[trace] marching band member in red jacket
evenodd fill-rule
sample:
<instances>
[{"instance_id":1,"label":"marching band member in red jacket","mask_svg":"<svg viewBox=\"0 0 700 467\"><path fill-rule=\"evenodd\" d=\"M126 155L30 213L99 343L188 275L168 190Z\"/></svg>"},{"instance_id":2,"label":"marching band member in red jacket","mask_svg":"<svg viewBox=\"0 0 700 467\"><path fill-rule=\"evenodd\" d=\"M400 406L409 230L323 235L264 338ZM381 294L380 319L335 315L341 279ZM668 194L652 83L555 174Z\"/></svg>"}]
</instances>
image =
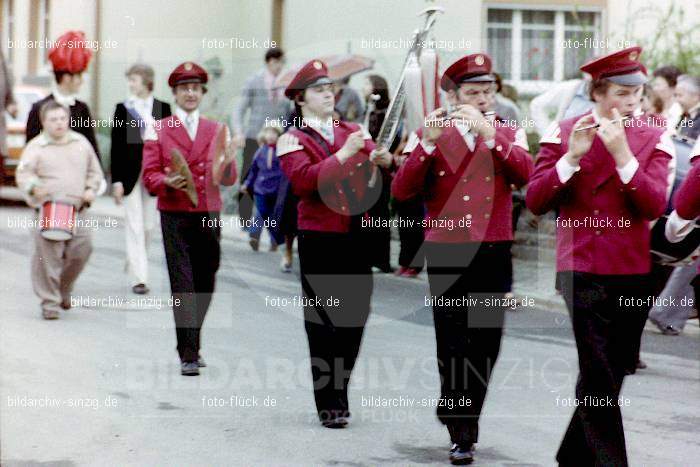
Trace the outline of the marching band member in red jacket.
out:
<instances>
[{"instance_id":1,"label":"marching band member in red jacket","mask_svg":"<svg viewBox=\"0 0 700 467\"><path fill-rule=\"evenodd\" d=\"M233 148L230 143L222 150L220 146L225 129L221 124L200 117L198 108L206 89L208 75L202 67L191 62L185 62L177 67L170 75L168 83L172 88L176 104L174 115L158 121L153 128L148 128L144 137L143 164L143 181L148 191L158 197L158 208L160 212L162 233L172 293L174 300L173 310L176 325L177 347L181 362L181 375L198 376L200 367L206 366L199 353L201 328L214 292L215 275L220 263L220 217L221 201L218 184L231 185L235 183L236 173ZM183 155L192 178L196 205L187 193L188 182L185 176L173 170L172 151L177 150Z\"/></svg>"},{"instance_id":2,"label":"marching band member in red jacket","mask_svg":"<svg viewBox=\"0 0 700 467\"><path fill-rule=\"evenodd\" d=\"M473 458L473 444L478 441L478 422L491 372L499 353L504 317L504 296L510 289L512 274L511 249L513 236L511 187L521 187L527 183L533 167L524 132L510 123L488 116L494 101L495 79L491 72L491 60L486 54L473 54L462 58L448 68L441 79L441 86L456 110L451 120L438 120L446 114L441 108L427 116L426 127L412 136L407 144L410 154L397 173L392 185L392 194L400 202L422 194L427 208L425 246L428 277L432 296L439 371L441 378L441 402L437 410L438 419L447 426L453 444L449 457L453 463L469 463ZM468 399L471 403L467 405L459 401Z\"/></svg>"},{"instance_id":3,"label":"marching band member in red jacket","mask_svg":"<svg viewBox=\"0 0 700 467\"><path fill-rule=\"evenodd\" d=\"M579 357L579 375L576 389L577 407L557 454L559 465L627 466L624 432L618 400L626 368L636 359L635 341L639 341L647 310L633 303L649 295L650 249L650 222L663 214L667 203L669 165L674 153L673 145L662 130L633 115L646 80L646 70L639 60L641 47L633 47L593 60L580 68L591 75L590 94L595 103L594 109L580 118L564 120L553 124L542 139L534 173L529 184L526 200L529 210L538 215L557 208L557 269L563 295L571 316Z\"/></svg>"},{"instance_id":4,"label":"marching band member in red jacket","mask_svg":"<svg viewBox=\"0 0 700 467\"><path fill-rule=\"evenodd\" d=\"M285 90L286 96L294 101L299 121L295 121L295 127L278 139L277 156L294 192L300 199L298 206L299 252L302 287L306 303L304 307L305 327L309 343L315 400L319 418L325 427L344 428L350 415L348 404L347 388L356 359L369 311L373 284L369 251L363 241L362 222L367 219L367 211L377 199L381 188L378 183L372 190L368 185L374 165L386 168L392 165L392 156L385 150L376 150L370 136L356 124L333 120L334 96L326 65L317 59L303 66Z\"/></svg>"}]
</instances>

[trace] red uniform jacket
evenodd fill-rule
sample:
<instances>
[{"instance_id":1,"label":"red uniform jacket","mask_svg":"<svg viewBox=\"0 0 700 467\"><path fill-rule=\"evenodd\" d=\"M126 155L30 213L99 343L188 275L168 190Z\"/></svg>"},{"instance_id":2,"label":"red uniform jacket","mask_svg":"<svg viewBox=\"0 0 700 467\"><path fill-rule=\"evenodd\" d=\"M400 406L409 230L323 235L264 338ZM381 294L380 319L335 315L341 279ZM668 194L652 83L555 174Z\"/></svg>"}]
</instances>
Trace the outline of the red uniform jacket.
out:
<instances>
[{"instance_id":1,"label":"red uniform jacket","mask_svg":"<svg viewBox=\"0 0 700 467\"><path fill-rule=\"evenodd\" d=\"M277 147L277 154L280 159L281 168L290 181L293 193L300 198L298 206L298 229L303 230L348 233L350 226L350 215L357 213L345 193L350 189L350 196L359 203L361 210L366 211L376 200L369 197L368 183L371 176L373 164L369 162L369 155L375 146L370 137L366 138L364 148L342 164L333 154L341 148L350 134L360 129L359 125L346 122L335 122L333 144L327 143L331 156L328 155L323 145L308 134L297 128L290 129L287 134L299 140L292 145L280 142ZM378 172L377 183L381 183L382 177ZM305 131L316 132L308 126ZM322 138L318 133L317 138Z\"/></svg>"},{"instance_id":2,"label":"red uniform jacket","mask_svg":"<svg viewBox=\"0 0 700 467\"><path fill-rule=\"evenodd\" d=\"M558 208L557 229L557 270L586 272L603 275L636 274L648 273L650 269L650 222L663 214L667 204L667 191L669 180L669 163L673 158L674 150L672 142L664 135L663 130L649 125L642 118L627 122L625 131L629 147L639 163L639 167L628 184L623 184L617 171L614 160L599 137L595 136L591 149L580 161L580 169L565 184L560 181L555 165L568 149L568 139L577 117L554 124L542 139L534 173L529 184L526 199L527 206L534 214L541 215L552 209Z\"/></svg>"},{"instance_id":3,"label":"red uniform jacket","mask_svg":"<svg viewBox=\"0 0 700 467\"><path fill-rule=\"evenodd\" d=\"M684 219L690 220L694 219L700 215L700 156L694 156L691 162L692 166L683 183L678 190L675 196L674 205L678 215Z\"/></svg>"},{"instance_id":4,"label":"red uniform jacket","mask_svg":"<svg viewBox=\"0 0 700 467\"><path fill-rule=\"evenodd\" d=\"M436 148L429 154L418 141L422 132L412 136L407 148L415 147L399 169L392 184L392 194L400 202L421 195L424 199L427 209L425 228L427 241L450 243L512 241L512 189L521 187L527 183L533 168L532 156L527 152L527 144L522 130L517 131L506 126L496 126L495 146L490 150L480 136L476 138L473 152L471 151L457 127L452 126L446 128L436 142Z\"/></svg>"},{"instance_id":5,"label":"red uniform jacket","mask_svg":"<svg viewBox=\"0 0 700 467\"><path fill-rule=\"evenodd\" d=\"M174 115L156 122L155 135L146 135L143 153L143 180L146 188L150 193L158 196L158 209L164 211L193 212L218 212L221 208L221 200L218 186L214 184L212 176L213 149L215 137L221 124L200 117L195 140L191 140L183 123ZM171 166L171 151L175 147L183 154L191 171L198 195L198 206L193 206L185 191L171 188L163 182L166 175L165 169ZM232 185L236 182L236 168L234 162L226 168L221 184Z\"/></svg>"}]
</instances>

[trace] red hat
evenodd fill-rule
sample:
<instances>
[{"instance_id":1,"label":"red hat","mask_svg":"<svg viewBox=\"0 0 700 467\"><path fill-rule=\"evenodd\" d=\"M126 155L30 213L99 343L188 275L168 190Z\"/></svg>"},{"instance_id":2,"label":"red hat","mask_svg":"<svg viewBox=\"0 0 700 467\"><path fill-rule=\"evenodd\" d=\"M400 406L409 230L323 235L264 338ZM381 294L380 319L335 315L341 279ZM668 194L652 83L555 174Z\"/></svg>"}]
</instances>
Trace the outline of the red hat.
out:
<instances>
[{"instance_id":1,"label":"red hat","mask_svg":"<svg viewBox=\"0 0 700 467\"><path fill-rule=\"evenodd\" d=\"M441 80L441 88L446 91L453 89L462 83L469 82L495 82L495 78L491 73L492 62L489 56L485 54L470 54L458 60L448 67L444 73Z\"/></svg>"},{"instance_id":2,"label":"red hat","mask_svg":"<svg viewBox=\"0 0 700 467\"><path fill-rule=\"evenodd\" d=\"M300 92L311 86L332 83L332 81L328 76L328 69L325 63L320 60L311 60L300 69L291 81L285 90L285 94L289 99L293 99Z\"/></svg>"},{"instance_id":3,"label":"red hat","mask_svg":"<svg viewBox=\"0 0 700 467\"><path fill-rule=\"evenodd\" d=\"M81 73L87 68L92 55L92 51L88 46L85 35L82 31L68 31L58 38L50 50L48 57L52 64L54 71L61 71L76 74Z\"/></svg>"},{"instance_id":4,"label":"red hat","mask_svg":"<svg viewBox=\"0 0 700 467\"><path fill-rule=\"evenodd\" d=\"M205 69L193 62L184 62L176 67L171 73L168 79L168 84L170 87L174 87L180 84L193 83L197 83L206 84L208 81L208 75Z\"/></svg>"},{"instance_id":5,"label":"red hat","mask_svg":"<svg viewBox=\"0 0 700 467\"><path fill-rule=\"evenodd\" d=\"M646 69L643 64L639 62L639 57L643 48L635 46L597 58L583 65L580 69L583 72L590 74L593 80L606 79L617 84L631 86L635 86L643 84L647 82Z\"/></svg>"}]
</instances>

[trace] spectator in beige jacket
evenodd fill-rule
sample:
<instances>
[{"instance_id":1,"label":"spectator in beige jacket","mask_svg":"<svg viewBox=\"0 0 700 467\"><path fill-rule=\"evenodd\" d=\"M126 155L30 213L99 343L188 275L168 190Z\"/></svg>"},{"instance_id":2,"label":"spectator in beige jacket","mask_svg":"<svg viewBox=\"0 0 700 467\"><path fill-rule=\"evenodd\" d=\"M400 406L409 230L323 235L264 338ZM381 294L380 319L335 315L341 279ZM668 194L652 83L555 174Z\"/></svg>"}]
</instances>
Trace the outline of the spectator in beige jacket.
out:
<instances>
[{"instance_id":1,"label":"spectator in beige jacket","mask_svg":"<svg viewBox=\"0 0 700 467\"><path fill-rule=\"evenodd\" d=\"M59 309L69 310L71 304L70 295L75 282L89 259L92 249L90 233L91 224L85 215L85 209L95 198L95 194L103 180L103 174L97 157L91 145L85 137L69 129L69 108L50 100L39 110L43 132L28 143L22 154L16 175L17 184L24 193L29 205L38 209L48 200L67 201L75 205L77 211L72 237L67 240L49 240L41 235L42 216L38 213L32 233L35 245L31 271L33 289L41 301L42 316L46 319L55 319L59 317Z\"/></svg>"}]
</instances>

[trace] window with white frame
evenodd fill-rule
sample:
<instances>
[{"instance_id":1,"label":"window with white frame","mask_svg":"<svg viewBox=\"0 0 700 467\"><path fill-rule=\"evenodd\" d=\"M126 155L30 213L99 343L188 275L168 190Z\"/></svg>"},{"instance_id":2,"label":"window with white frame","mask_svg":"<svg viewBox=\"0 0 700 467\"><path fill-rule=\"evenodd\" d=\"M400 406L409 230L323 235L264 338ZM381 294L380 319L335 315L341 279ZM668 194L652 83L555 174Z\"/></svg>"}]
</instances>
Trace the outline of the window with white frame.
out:
<instances>
[{"instance_id":1,"label":"window with white frame","mask_svg":"<svg viewBox=\"0 0 700 467\"><path fill-rule=\"evenodd\" d=\"M558 81L580 77L579 67L593 56L600 32L600 11L564 10L488 7L486 32L487 40L487 49L494 62L494 69L505 79L512 81Z\"/></svg>"}]
</instances>

